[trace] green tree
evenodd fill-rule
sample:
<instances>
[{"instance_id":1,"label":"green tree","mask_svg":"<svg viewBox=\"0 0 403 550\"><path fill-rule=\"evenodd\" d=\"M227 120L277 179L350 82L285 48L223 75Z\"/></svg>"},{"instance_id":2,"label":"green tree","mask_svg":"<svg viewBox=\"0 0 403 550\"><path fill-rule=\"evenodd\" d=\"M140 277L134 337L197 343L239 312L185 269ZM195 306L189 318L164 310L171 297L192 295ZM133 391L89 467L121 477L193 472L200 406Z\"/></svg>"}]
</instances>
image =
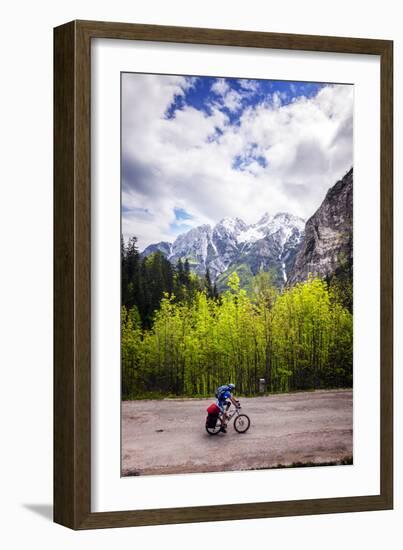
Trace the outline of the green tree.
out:
<instances>
[{"instance_id":1,"label":"green tree","mask_svg":"<svg viewBox=\"0 0 403 550\"><path fill-rule=\"evenodd\" d=\"M192 273L180 260L174 270L161 253L155 253L134 263L136 245L132 242L130 251L132 267L137 265L141 302L128 307L125 303L122 308L122 392L124 399L154 394L197 395L211 395L217 386L226 381L234 381L240 394L253 395L257 393L259 377L265 377L268 391L276 392L305 389L352 386L353 319L343 297L331 282L311 277L307 281L281 291L275 286L272 274L261 271L252 279L249 291L240 288L240 278L235 270L228 278L228 288L217 300L208 274L202 279ZM127 274L127 288L136 281L136 269L130 271L127 264L128 247L122 246L122 263Z\"/></svg>"}]
</instances>

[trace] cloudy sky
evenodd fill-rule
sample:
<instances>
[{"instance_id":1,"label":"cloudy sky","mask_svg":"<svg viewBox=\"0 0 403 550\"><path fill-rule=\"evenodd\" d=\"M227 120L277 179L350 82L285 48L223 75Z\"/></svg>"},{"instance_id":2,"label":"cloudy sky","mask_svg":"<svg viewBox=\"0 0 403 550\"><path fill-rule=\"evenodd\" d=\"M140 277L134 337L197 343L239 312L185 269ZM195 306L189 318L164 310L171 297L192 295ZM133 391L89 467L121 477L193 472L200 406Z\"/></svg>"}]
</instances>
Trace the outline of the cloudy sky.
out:
<instances>
[{"instance_id":1,"label":"cloudy sky","mask_svg":"<svg viewBox=\"0 0 403 550\"><path fill-rule=\"evenodd\" d=\"M266 212L273 214L284 210L307 219L319 206L327 190L353 165L353 86L283 81L237 79L124 73L122 77L122 228L125 238L136 234L141 249L151 243L162 241L173 241L177 235L203 223L215 224L225 216L238 216L248 223L254 223Z\"/></svg>"}]
</instances>

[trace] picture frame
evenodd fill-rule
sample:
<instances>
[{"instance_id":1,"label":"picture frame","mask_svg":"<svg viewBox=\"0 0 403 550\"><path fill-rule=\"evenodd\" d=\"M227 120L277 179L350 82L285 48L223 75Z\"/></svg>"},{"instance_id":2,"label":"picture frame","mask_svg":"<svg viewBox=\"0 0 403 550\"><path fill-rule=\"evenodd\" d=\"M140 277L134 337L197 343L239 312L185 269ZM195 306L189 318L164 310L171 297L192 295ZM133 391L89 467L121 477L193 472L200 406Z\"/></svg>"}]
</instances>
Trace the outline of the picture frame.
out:
<instances>
[{"instance_id":1,"label":"picture frame","mask_svg":"<svg viewBox=\"0 0 403 550\"><path fill-rule=\"evenodd\" d=\"M302 35L86 21L73 21L54 29L54 521L71 529L85 529L274 517L393 509L393 101L393 42L387 40ZM380 387L380 494L327 498L199 506L96 512L91 511L91 221L93 208L91 201L91 41L97 38L235 47L379 56L381 72L380 81L380 263L380 352L379 365Z\"/></svg>"}]
</instances>

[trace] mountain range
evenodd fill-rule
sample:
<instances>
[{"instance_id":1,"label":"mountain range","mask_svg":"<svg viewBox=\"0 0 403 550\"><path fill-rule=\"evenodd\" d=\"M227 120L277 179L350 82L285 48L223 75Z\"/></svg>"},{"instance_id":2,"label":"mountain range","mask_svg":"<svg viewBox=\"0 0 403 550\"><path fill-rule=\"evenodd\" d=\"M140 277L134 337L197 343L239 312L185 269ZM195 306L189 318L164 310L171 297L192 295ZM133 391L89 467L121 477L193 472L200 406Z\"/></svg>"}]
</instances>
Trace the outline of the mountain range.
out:
<instances>
[{"instance_id":1,"label":"mountain range","mask_svg":"<svg viewBox=\"0 0 403 550\"><path fill-rule=\"evenodd\" d=\"M312 217L305 223L303 219L290 213L282 212L272 215L266 213L254 224L248 224L238 217L226 217L213 226L207 224L196 227L178 236L173 243L163 242L152 244L143 250L142 255L147 256L159 250L172 263L187 259L193 271L202 277L209 269L211 280L216 283L218 291L226 290L228 276L236 270L244 287L260 270L272 272L275 283L281 286L293 284L306 279L309 273L321 276L327 276L337 271L341 258L345 259L352 267L352 194L353 168L347 174L328 191L324 200Z\"/></svg>"},{"instance_id":2,"label":"mountain range","mask_svg":"<svg viewBox=\"0 0 403 550\"><path fill-rule=\"evenodd\" d=\"M214 226L202 225L192 229L185 233L178 236L173 243L163 242L150 245L143 251L142 255L147 256L156 251L162 252L166 258L175 264L180 259L188 259L191 269L199 275L203 276L209 268L211 280L217 284L217 288L221 290L225 288L227 276L235 270L237 271L242 283L261 270L265 271L272 269L279 284L287 281L287 272L292 264L296 253L302 240L304 228L304 221L299 217L286 213L279 213L273 216L265 213L257 223L248 225L241 218L224 218Z\"/></svg>"}]
</instances>

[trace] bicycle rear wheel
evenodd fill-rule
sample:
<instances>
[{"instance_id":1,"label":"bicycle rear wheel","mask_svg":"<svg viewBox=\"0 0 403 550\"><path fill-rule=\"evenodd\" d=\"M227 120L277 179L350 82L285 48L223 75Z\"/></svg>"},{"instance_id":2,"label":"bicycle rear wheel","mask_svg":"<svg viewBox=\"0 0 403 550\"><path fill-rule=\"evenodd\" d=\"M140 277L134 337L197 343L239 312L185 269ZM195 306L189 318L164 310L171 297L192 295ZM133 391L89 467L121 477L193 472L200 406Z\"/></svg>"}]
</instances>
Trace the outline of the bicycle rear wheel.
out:
<instances>
[{"instance_id":1,"label":"bicycle rear wheel","mask_svg":"<svg viewBox=\"0 0 403 550\"><path fill-rule=\"evenodd\" d=\"M234 423L234 429L239 433L244 433L249 429L250 425L250 419L247 415L243 414L240 414L235 418Z\"/></svg>"},{"instance_id":2,"label":"bicycle rear wheel","mask_svg":"<svg viewBox=\"0 0 403 550\"><path fill-rule=\"evenodd\" d=\"M217 421L215 427L208 427L206 423L206 431L211 435L216 435L220 432L222 424L220 416L219 418L218 416Z\"/></svg>"}]
</instances>

